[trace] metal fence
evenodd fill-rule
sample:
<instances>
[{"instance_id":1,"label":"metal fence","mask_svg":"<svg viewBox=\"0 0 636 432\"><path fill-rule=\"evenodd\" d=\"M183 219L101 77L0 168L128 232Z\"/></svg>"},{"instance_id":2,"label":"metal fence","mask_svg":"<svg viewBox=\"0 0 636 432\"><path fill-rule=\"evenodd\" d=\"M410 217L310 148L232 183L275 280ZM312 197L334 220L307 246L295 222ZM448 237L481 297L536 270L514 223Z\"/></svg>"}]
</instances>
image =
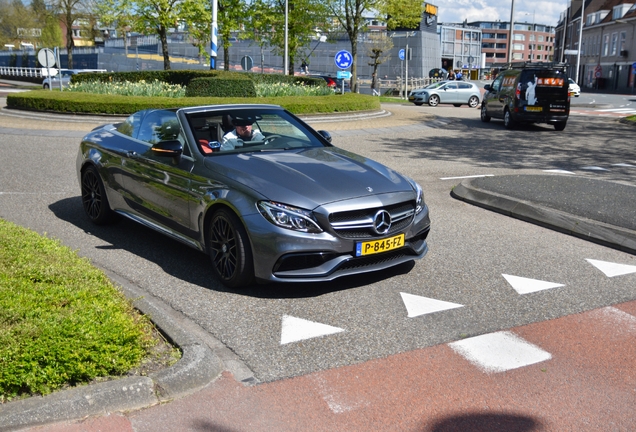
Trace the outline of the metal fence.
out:
<instances>
[{"instance_id":1,"label":"metal fence","mask_svg":"<svg viewBox=\"0 0 636 432\"><path fill-rule=\"evenodd\" d=\"M17 67L8 67L0 66L0 76L12 76L40 78L43 77L42 68Z\"/></svg>"}]
</instances>

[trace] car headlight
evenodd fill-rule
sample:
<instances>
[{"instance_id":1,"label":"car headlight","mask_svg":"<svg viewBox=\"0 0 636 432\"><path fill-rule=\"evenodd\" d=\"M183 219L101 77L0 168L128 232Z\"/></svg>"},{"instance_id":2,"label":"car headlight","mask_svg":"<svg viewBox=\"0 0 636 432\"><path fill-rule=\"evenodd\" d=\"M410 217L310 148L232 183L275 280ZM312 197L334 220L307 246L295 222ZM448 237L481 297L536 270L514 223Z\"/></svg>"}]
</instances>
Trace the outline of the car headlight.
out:
<instances>
[{"instance_id":1,"label":"car headlight","mask_svg":"<svg viewBox=\"0 0 636 432\"><path fill-rule=\"evenodd\" d=\"M283 228L309 233L320 233L323 231L315 220L311 211L302 209L279 203L270 201L259 201L258 206L259 210L264 217L273 224Z\"/></svg>"},{"instance_id":2,"label":"car headlight","mask_svg":"<svg viewBox=\"0 0 636 432\"><path fill-rule=\"evenodd\" d=\"M416 215L422 212L423 209L425 204L423 190L417 182L410 178L405 176L414 189L416 193L416 206L415 213Z\"/></svg>"}]
</instances>

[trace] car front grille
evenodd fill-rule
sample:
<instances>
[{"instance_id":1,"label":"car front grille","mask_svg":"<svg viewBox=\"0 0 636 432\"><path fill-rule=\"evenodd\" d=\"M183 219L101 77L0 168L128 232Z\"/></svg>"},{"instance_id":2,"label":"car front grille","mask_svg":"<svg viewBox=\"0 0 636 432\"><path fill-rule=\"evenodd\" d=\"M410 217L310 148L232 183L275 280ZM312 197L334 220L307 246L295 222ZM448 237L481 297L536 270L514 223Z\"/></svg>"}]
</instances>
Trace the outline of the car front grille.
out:
<instances>
[{"instance_id":1,"label":"car front grille","mask_svg":"<svg viewBox=\"0 0 636 432\"><path fill-rule=\"evenodd\" d=\"M337 235L343 238L350 239L368 239L389 236L405 229L412 222L415 212L415 202L403 202L391 206L333 213L329 215L329 221L331 226ZM391 226L388 232L379 236L374 230L374 216L381 210L386 210L391 216Z\"/></svg>"}]
</instances>

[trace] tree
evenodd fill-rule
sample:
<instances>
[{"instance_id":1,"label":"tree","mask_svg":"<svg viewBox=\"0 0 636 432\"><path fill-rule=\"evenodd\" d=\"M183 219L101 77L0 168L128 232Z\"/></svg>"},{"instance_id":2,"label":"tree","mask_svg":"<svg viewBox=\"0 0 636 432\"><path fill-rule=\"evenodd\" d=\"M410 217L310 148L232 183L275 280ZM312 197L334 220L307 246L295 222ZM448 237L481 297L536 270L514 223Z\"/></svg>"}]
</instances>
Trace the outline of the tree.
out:
<instances>
[{"instance_id":1,"label":"tree","mask_svg":"<svg viewBox=\"0 0 636 432\"><path fill-rule=\"evenodd\" d=\"M284 73L293 75L295 70L294 63L297 58L302 58L315 33L316 23L322 23L327 21L329 11L325 3L318 0L288 0L288 41L289 69ZM257 0L252 8L258 11L260 20L265 28L272 30L262 32L264 38L270 46L274 47L274 52L278 55L284 56L285 36L284 28L285 20L285 0Z\"/></svg>"},{"instance_id":2,"label":"tree","mask_svg":"<svg viewBox=\"0 0 636 432\"><path fill-rule=\"evenodd\" d=\"M380 14L387 17L387 30L392 30L399 28L417 29L422 19L422 15L426 4L420 0L379 0L377 4L377 9Z\"/></svg>"},{"instance_id":3,"label":"tree","mask_svg":"<svg viewBox=\"0 0 636 432\"><path fill-rule=\"evenodd\" d=\"M246 21L246 11L248 7L243 0L218 0L218 14L217 18L219 26L218 32L222 40L224 56L224 70L228 71L230 66L230 54L229 50L232 45L231 42L232 31L238 30L243 22Z\"/></svg>"},{"instance_id":4,"label":"tree","mask_svg":"<svg viewBox=\"0 0 636 432\"><path fill-rule=\"evenodd\" d=\"M27 7L23 4L21 0L0 0L0 40L4 43L10 43L18 47L20 43L27 40L35 45L37 41L36 37L30 33L31 29L37 28L37 23Z\"/></svg>"},{"instance_id":5,"label":"tree","mask_svg":"<svg viewBox=\"0 0 636 432\"><path fill-rule=\"evenodd\" d=\"M68 68L73 68L73 50L74 46L73 31L73 25L77 22L89 20L91 13L92 4L90 0L53 0L50 6L52 11L58 18L61 24L65 27L66 33L66 46L68 54Z\"/></svg>"},{"instance_id":6,"label":"tree","mask_svg":"<svg viewBox=\"0 0 636 432\"><path fill-rule=\"evenodd\" d=\"M369 36L369 40L367 43L367 54L371 60L368 65L373 67L372 77L372 89L376 89L377 79L377 70L379 65L387 61L390 56L389 52L393 46L393 40L384 33L373 33Z\"/></svg>"},{"instance_id":7,"label":"tree","mask_svg":"<svg viewBox=\"0 0 636 432\"><path fill-rule=\"evenodd\" d=\"M359 33L365 28L365 21L363 17L364 13L375 8L377 0L331 0L329 6L333 14L337 19L341 26L346 32L350 40L353 62L351 68L351 88L353 92L358 92L357 75L357 63L358 39Z\"/></svg>"}]
</instances>

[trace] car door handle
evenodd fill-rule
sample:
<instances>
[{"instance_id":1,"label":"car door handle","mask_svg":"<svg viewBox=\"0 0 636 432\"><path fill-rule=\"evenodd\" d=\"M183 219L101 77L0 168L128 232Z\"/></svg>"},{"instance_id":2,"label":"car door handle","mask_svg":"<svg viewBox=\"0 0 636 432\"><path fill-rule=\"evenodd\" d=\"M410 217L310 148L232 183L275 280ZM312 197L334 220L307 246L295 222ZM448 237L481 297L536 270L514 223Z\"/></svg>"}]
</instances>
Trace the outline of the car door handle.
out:
<instances>
[{"instance_id":1,"label":"car door handle","mask_svg":"<svg viewBox=\"0 0 636 432\"><path fill-rule=\"evenodd\" d=\"M139 155L134 151L127 151L126 154L127 157L132 158L137 158Z\"/></svg>"}]
</instances>

